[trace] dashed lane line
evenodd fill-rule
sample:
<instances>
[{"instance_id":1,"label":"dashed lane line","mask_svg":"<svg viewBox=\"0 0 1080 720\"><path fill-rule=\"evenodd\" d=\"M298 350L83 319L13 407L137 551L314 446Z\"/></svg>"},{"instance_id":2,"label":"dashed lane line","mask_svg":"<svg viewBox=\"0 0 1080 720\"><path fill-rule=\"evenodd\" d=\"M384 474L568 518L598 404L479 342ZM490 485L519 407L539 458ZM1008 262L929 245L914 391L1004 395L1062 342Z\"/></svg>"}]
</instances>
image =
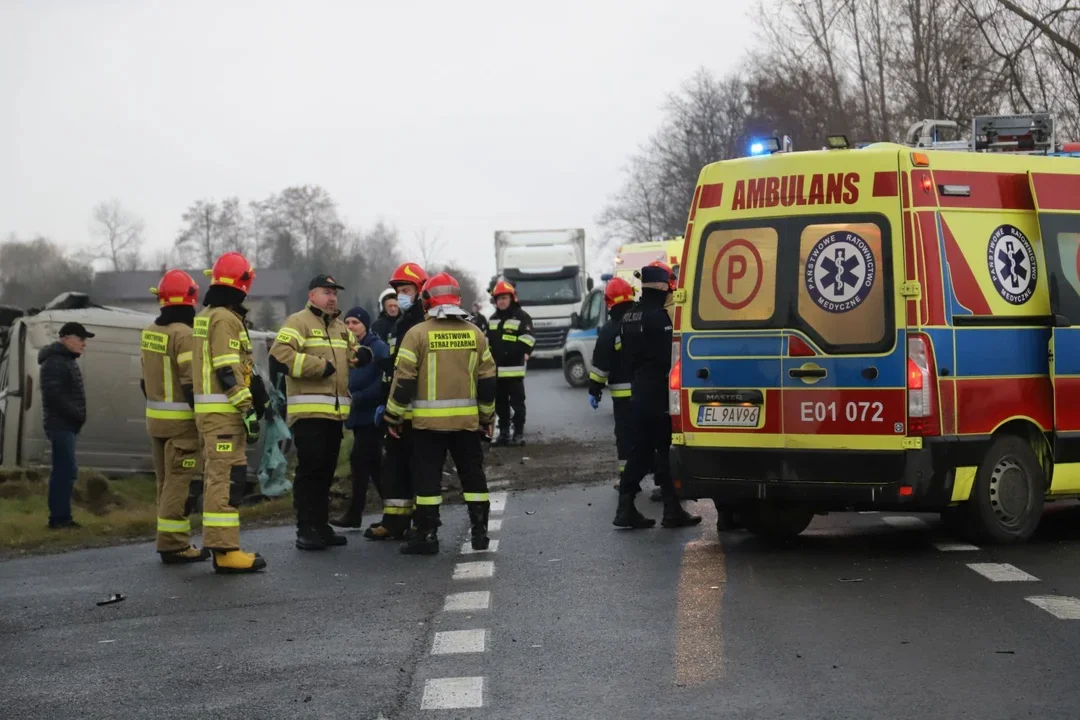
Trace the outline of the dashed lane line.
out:
<instances>
[{"instance_id":1,"label":"dashed lane line","mask_svg":"<svg viewBox=\"0 0 1080 720\"><path fill-rule=\"evenodd\" d=\"M1063 620L1080 620L1080 599L1066 596L1034 596L1025 598L1028 602L1048 612L1057 618Z\"/></svg>"},{"instance_id":2,"label":"dashed lane line","mask_svg":"<svg viewBox=\"0 0 1080 720\"><path fill-rule=\"evenodd\" d=\"M467 580L489 578L493 576L494 572L494 562L490 561L460 562L455 567L452 576L454 580Z\"/></svg>"},{"instance_id":3,"label":"dashed lane line","mask_svg":"<svg viewBox=\"0 0 1080 720\"><path fill-rule=\"evenodd\" d=\"M941 541L933 543L934 547L938 550L944 552L979 551L979 547L968 543L960 542Z\"/></svg>"},{"instance_id":4,"label":"dashed lane line","mask_svg":"<svg viewBox=\"0 0 1080 720\"><path fill-rule=\"evenodd\" d=\"M443 631L435 633L431 654L438 655L475 653L485 652L486 647L487 631L483 629L471 629L473 630Z\"/></svg>"},{"instance_id":5,"label":"dashed lane line","mask_svg":"<svg viewBox=\"0 0 1080 720\"><path fill-rule=\"evenodd\" d=\"M484 677L453 677L449 678L437 678L426 680L421 705L421 710L461 709L482 707L485 681Z\"/></svg>"},{"instance_id":6,"label":"dashed lane line","mask_svg":"<svg viewBox=\"0 0 1080 720\"><path fill-rule=\"evenodd\" d=\"M494 480L487 483L488 488L490 489L506 487L510 484L510 480Z\"/></svg>"},{"instance_id":7,"label":"dashed lane line","mask_svg":"<svg viewBox=\"0 0 1080 720\"><path fill-rule=\"evenodd\" d=\"M491 604L491 593L488 591L475 591L471 592L452 593L446 597L443 610L447 612L462 612L484 610L489 609Z\"/></svg>"},{"instance_id":8,"label":"dashed lane line","mask_svg":"<svg viewBox=\"0 0 1080 720\"><path fill-rule=\"evenodd\" d=\"M493 519L488 521L488 532L497 532L501 530L502 524L502 519Z\"/></svg>"},{"instance_id":9,"label":"dashed lane line","mask_svg":"<svg viewBox=\"0 0 1080 720\"><path fill-rule=\"evenodd\" d=\"M906 527L910 528L921 527L927 527L926 521L921 518L910 516L885 516L881 520L892 527Z\"/></svg>"},{"instance_id":10,"label":"dashed lane line","mask_svg":"<svg viewBox=\"0 0 1080 720\"><path fill-rule=\"evenodd\" d=\"M499 540L494 539L489 541L489 547L484 550L476 550L472 548L471 541L466 541L462 547L461 553L466 555L486 553L493 553L498 551L499 544Z\"/></svg>"},{"instance_id":11,"label":"dashed lane line","mask_svg":"<svg viewBox=\"0 0 1080 720\"><path fill-rule=\"evenodd\" d=\"M507 496L507 491L499 491L501 492L490 493L489 499L490 501L490 514L500 514L504 512Z\"/></svg>"},{"instance_id":12,"label":"dashed lane line","mask_svg":"<svg viewBox=\"0 0 1080 720\"><path fill-rule=\"evenodd\" d=\"M1010 564L1006 563L968 563L967 566L971 569L994 582L1039 582L1038 578L1025 572Z\"/></svg>"}]
</instances>

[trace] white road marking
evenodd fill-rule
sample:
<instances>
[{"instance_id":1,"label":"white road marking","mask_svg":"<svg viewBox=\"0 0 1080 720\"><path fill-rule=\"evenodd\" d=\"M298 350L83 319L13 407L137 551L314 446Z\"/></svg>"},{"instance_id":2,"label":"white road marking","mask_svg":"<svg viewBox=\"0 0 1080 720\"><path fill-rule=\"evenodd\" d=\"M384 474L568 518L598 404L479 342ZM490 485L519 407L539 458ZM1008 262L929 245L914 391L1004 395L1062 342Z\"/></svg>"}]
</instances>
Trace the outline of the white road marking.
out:
<instances>
[{"instance_id":1,"label":"white road marking","mask_svg":"<svg viewBox=\"0 0 1080 720\"><path fill-rule=\"evenodd\" d=\"M487 631L483 629L448 631L436 632L431 653L435 655L472 653L484 652L486 648L486 639Z\"/></svg>"},{"instance_id":2,"label":"white road marking","mask_svg":"<svg viewBox=\"0 0 1080 720\"><path fill-rule=\"evenodd\" d=\"M886 523L894 527L925 527L927 524L923 519L911 516L886 516L881 519Z\"/></svg>"},{"instance_id":3,"label":"white road marking","mask_svg":"<svg viewBox=\"0 0 1080 720\"><path fill-rule=\"evenodd\" d=\"M1035 596L1026 598L1027 601L1048 612L1059 619L1066 620L1080 620L1080 599L1064 596Z\"/></svg>"},{"instance_id":4,"label":"white road marking","mask_svg":"<svg viewBox=\"0 0 1080 720\"><path fill-rule=\"evenodd\" d=\"M489 541L489 548L485 550L474 550L471 546L471 541L467 541L463 544L461 552L466 555L490 552L498 552L499 540L494 539Z\"/></svg>"},{"instance_id":5,"label":"white road marking","mask_svg":"<svg viewBox=\"0 0 1080 720\"><path fill-rule=\"evenodd\" d=\"M877 514L880 512L878 511L858 511L858 514L866 515L873 514Z\"/></svg>"},{"instance_id":6,"label":"white road marking","mask_svg":"<svg viewBox=\"0 0 1080 720\"><path fill-rule=\"evenodd\" d=\"M498 514L504 512L507 496L507 492L505 491L490 493L490 514Z\"/></svg>"},{"instance_id":7,"label":"white road marking","mask_svg":"<svg viewBox=\"0 0 1080 720\"><path fill-rule=\"evenodd\" d=\"M422 710L475 708L483 706L483 697L484 677L458 677L454 678L440 678L426 680L421 705Z\"/></svg>"},{"instance_id":8,"label":"white road marking","mask_svg":"<svg viewBox=\"0 0 1080 720\"><path fill-rule=\"evenodd\" d=\"M455 565L453 576L453 580L466 580L488 578L492 577L494 572L494 562L490 561L478 561L476 562L466 562Z\"/></svg>"},{"instance_id":9,"label":"white road marking","mask_svg":"<svg viewBox=\"0 0 1080 720\"><path fill-rule=\"evenodd\" d=\"M945 541L933 543L935 548L940 551L945 552L976 551L980 549L979 547L968 543L958 542L950 542Z\"/></svg>"},{"instance_id":10,"label":"white road marking","mask_svg":"<svg viewBox=\"0 0 1080 720\"><path fill-rule=\"evenodd\" d=\"M491 598L491 593L488 591L478 591L474 592L466 592L450 594L446 598L443 611L471 611L482 610L490 608Z\"/></svg>"},{"instance_id":11,"label":"white road marking","mask_svg":"<svg viewBox=\"0 0 1080 720\"><path fill-rule=\"evenodd\" d=\"M509 480L494 480L487 483L489 489L499 488L508 486L510 482Z\"/></svg>"},{"instance_id":12,"label":"white road marking","mask_svg":"<svg viewBox=\"0 0 1080 720\"><path fill-rule=\"evenodd\" d=\"M501 530L502 520L500 519L493 519L488 521L488 532L497 532Z\"/></svg>"},{"instance_id":13,"label":"white road marking","mask_svg":"<svg viewBox=\"0 0 1080 720\"><path fill-rule=\"evenodd\" d=\"M992 581L997 582L1037 582L1038 578L1023 571L1010 564L1004 563L970 563L966 566Z\"/></svg>"}]
</instances>

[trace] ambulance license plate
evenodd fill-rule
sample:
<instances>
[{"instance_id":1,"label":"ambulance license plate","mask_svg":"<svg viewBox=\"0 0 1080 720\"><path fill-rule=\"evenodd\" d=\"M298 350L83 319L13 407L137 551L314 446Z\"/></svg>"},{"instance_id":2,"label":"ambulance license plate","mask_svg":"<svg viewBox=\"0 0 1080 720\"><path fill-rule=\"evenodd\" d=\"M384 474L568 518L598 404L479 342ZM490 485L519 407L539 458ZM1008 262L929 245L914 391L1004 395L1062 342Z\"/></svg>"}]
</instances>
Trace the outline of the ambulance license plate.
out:
<instances>
[{"instance_id":1,"label":"ambulance license plate","mask_svg":"<svg viewBox=\"0 0 1080 720\"><path fill-rule=\"evenodd\" d=\"M758 427L759 421L761 406L725 405L713 406L700 406L697 425L705 427Z\"/></svg>"}]
</instances>

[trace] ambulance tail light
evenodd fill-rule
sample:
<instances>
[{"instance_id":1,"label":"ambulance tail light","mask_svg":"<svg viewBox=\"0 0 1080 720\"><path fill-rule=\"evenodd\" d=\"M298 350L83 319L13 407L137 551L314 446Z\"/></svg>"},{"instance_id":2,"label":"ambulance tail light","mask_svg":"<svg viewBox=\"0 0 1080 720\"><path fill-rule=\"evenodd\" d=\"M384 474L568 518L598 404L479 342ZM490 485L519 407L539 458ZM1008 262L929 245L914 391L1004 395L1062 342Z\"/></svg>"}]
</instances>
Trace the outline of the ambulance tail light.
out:
<instances>
[{"instance_id":1,"label":"ambulance tail light","mask_svg":"<svg viewBox=\"0 0 1080 720\"><path fill-rule=\"evenodd\" d=\"M919 334L910 334L908 338L907 380L908 400L908 435L923 436L940 435L940 430L937 409L937 386L932 351L927 337Z\"/></svg>"},{"instance_id":2,"label":"ambulance tail light","mask_svg":"<svg viewBox=\"0 0 1080 720\"><path fill-rule=\"evenodd\" d=\"M678 433L682 431L681 394L682 390L681 373L681 340L677 338L672 341L672 357L671 370L669 374L669 413L671 417L672 431Z\"/></svg>"}]
</instances>

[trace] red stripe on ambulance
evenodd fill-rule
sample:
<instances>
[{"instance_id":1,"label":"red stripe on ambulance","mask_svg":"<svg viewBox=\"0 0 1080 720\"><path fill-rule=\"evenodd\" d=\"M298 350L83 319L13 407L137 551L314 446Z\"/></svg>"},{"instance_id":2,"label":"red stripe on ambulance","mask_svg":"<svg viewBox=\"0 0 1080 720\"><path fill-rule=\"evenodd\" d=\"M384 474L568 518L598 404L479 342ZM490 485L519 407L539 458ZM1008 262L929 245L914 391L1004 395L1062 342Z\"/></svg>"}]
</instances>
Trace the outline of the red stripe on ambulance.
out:
<instances>
[{"instance_id":1,"label":"red stripe on ambulance","mask_svg":"<svg viewBox=\"0 0 1080 720\"><path fill-rule=\"evenodd\" d=\"M939 399L941 407L942 435L954 435L956 432L956 414L954 388L955 380L942 378L939 382Z\"/></svg>"},{"instance_id":2,"label":"red stripe on ambulance","mask_svg":"<svg viewBox=\"0 0 1080 720\"><path fill-rule=\"evenodd\" d=\"M957 434L990 434L1003 422L1014 417L1030 417L1044 430L1053 427L1053 389L1049 377L1017 378L994 377L973 379L956 378Z\"/></svg>"},{"instance_id":3,"label":"red stripe on ambulance","mask_svg":"<svg viewBox=\"0 0 1080 720\"><path fill-rule=\"evenodd\" d=\"M974 275L944 218L942 218L941 223L943 238L953 291L960 304L975 315L993 315L992 311Z\"/></svg>"},{"instance_id":4,"label":"red stripe on ambulance","mask_svg":"<svg viewBox=\"0 0 1080 720\"><path fill-rule=\"evenodd\" d=\"M1056 429L1060 432L1080 431L1080 403L1057 402L1056 407ZM1080 378L1069 377L1055 379L1058 398L1073 398L1080 397Z\"/></svg>"},{"instance_id":5,"label":"red stripe on ambulance","mask_svg":"<svg viewBox=\"0 0 1080 720\"><path fill-rule=\"evenodd\" d=\"M851 435L884 435L903 436L905 432L907 402L906 389L883 389L871 390L849 389L805 389L784 387L784 434Z\"/></svg>"},{"instance_id":6,"label":"red stripe on ambulance","mask_svg":"<svg viewBox=\"0 0 1080 720\"><path fill-rule=\"evenodd\" d=\"M1034 210L1034 204L1027 175L1023 173L1004 173L934 170L933 179L939 187L947 185L965 187L969 188L969 196L941 194L940 199L941 207L1001 209L1012 210Z\"/></svg>"},{"instance_id":7,"label":"red stripe on ambulance","mask_svg":"<svg viewBox=\"0 0 1080 720\"><path fill-rule=\"evenodd\" d=\"M905 280L916 281L916 266L914 242L912 227L912 218L910 212L903 212L903 241L905 261ZM907 326L917 326L919 322L918 312L923 299L919 298L914 301L905 301Z\"/></svg>"},{"instance_id":8,"label":"red stripe on ambulance","mask_svg":"<svg viewBox=\"0 0 1080 720\"><path fill-rule=\"evenodd\" d=\"M898 188L897 173L894 171L875 172L873 186L873 197L896 197L898 194Z\"/></svg>"},{"instance_id":9,"label":"red stripe on ambulance","mask_svg":"<svg viewBox=\"0 0 1080 720\"><path fill-rule=\"evenodd\" d=\"M1063 210L1080 211L1080 175L1072 174L1031 173L1040 210Z\"/></svg>"},{"instance_id":10,"label":"red stripe on ambulance","mask_svg":"<svg viewBox=\"0 0 1080 720\"><path fill-rule=\"evenodd\" d=\"M945 325L942 270L937 240L936 212L918 212L917 217L917 229L921 250L921 257L925 266L925 271L922 276L923 297L927 310L927 324L933 326Z\"/></svg>"}]
</instances>

